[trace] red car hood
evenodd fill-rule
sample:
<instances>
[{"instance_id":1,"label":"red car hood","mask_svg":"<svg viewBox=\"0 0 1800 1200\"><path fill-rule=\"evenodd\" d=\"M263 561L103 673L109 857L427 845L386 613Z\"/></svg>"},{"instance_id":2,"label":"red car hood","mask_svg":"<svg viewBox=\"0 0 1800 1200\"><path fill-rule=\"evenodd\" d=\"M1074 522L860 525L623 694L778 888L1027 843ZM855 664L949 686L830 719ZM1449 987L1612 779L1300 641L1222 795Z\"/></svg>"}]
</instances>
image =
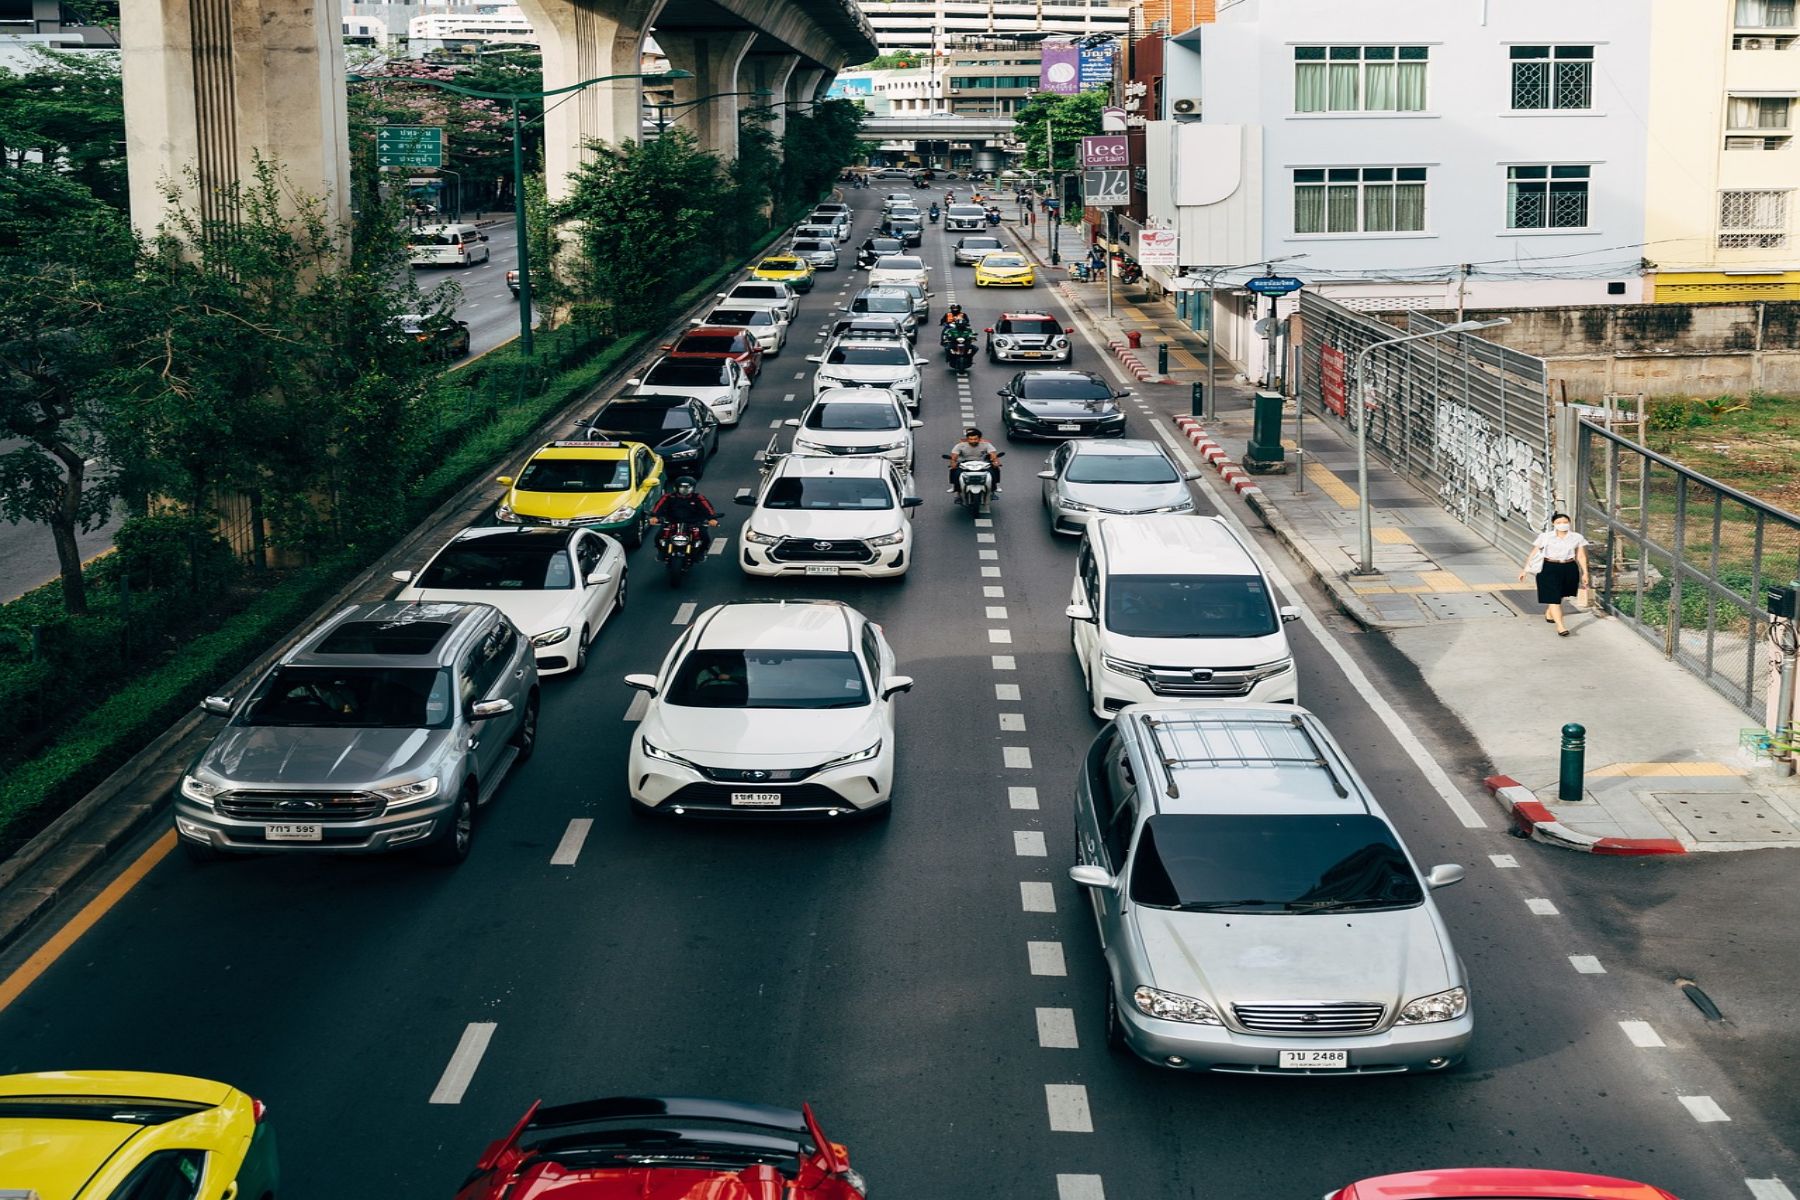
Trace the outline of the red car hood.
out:
<instances>
[{"instance_id":1,"label":"red car hood","mask_svg":"<svg viewBox=\"0 0 1800 1200\"><path fill-rule=\"evenodd\" d=\"M1335 1195L1333 1200L1476 1200L1502 1197L1515 1200L1676 1200L1668 1193L1650 1185L1599 1175L1551 1170L1512 1168L1460 1168L1395 1174L1361 1181Z\"/></svg>"}]
</instances>

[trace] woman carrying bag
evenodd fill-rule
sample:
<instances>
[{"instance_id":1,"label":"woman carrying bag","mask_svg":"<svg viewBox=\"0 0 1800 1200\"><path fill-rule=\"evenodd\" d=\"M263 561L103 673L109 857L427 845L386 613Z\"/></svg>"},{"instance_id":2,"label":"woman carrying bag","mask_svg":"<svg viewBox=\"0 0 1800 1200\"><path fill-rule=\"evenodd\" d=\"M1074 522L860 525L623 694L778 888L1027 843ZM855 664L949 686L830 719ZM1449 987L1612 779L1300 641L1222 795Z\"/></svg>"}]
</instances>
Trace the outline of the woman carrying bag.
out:
<instances>
[{"instance_id":1,"label":"woman carrying bag","mask_svg":"<svg viewBox=\"0 0 1800 1200\"><path fill-rule=\"evenodd\" d=\"M1552 516L1550 530L1537 535L1519 576L1522 582L1528 573L1536 576L1537 601L1547 606L1545 621L1555 624L1559 637L1570 635L1563 621L1563 601L1586 591L1588 586L1587 538L1572 530L1571 521L1567 514L1557 513Z\"/></svg>"}]
</instances>

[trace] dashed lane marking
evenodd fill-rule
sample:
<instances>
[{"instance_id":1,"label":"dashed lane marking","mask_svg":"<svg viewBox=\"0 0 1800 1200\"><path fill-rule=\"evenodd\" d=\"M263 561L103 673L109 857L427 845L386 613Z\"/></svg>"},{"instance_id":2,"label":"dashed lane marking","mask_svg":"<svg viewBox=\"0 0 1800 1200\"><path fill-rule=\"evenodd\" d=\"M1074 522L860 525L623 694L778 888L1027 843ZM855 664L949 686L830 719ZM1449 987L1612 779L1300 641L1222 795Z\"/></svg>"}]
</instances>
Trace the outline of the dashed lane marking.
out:
<instances>
[{"instance_id":1,"label":"dashed lane marking","mask_svg":"<svg viewBox=\"0 0 1800 1200\"><path fill-rule=\"evenodd\" d=\"M1746 1184L1754 1200L1794 1200L1793 1194L1779 1178L1745 1179Z\"/></svg>"},{"instance_id":2,"label":"dashed lane marking","mask_svg":"<svg viewBox=\"0 0 1800 1200\"><path fill-rule=\"evenodd\" d=\"M697 607L697 602L690 601L679 604L672 619L672 624L684 626L691 622Z\"/></svg>"},{"instance_id":3,"label":"dashed lane marking","mask_svg":"<svg viewBox=\"0 0 1800 1200\"><path fill-rule=\"evenodd\" d=\"M782 428L783 423L783 419L779 418L775 418L770 421L769 428L774 429Z\"/></svg>"},{"instance_id":4,"label":"dashed lane marking","mask_svg":"<svg viewBox=\"0 0 1800 1200\"><path fill-rule=\"evenodd\" d=\"M1003 750L1003 763L1006 768L1029 770L1032 765L1030 747L1006 746Z\"/></svg>"},{"instance_id":5,"label":"dashed lane marking","mask_svg":"<svg viewBox=\"0 0 1800 1200\"><path fill-rule=\"evenodd\" d=\"M716 538L709 550L709 555L715 556L724 554L730 545L730 539L725 537Z\"/></svg>"},{"instance_id":6,"label":"dashed lane marking","mask_svg":"<svg viewBox=\"0 0 1800 1200\"><path fill-rule=\"evenodd\" d=\"M1015 657L1011 655L992 655L991 660L992 669L999 671L1017 670Z\"/></svg>"},{"instance_id":7,"label":"dashed lane marking","mask_svg":"<svg viewBox=\"0 0 1800 1200\"><path fill-rule=\"evenodd\" d=\"M1068 1049L1079 1049L1079 1044L1072 1010L1067 1008L1040 1007L1035 1010L1039 1044L1043 1048Z\"/></svg>"},{"instance_id":8,"label":"dashed lane marking","mask_svg":"<svg viewBox=\"0 0 1800 1200\"><path fill-rule=\"evenodd\" d=\"M1077 1084L1045 1084L1045 1093L1050 1127L1053 1132L1092 1133L1093 1127L1085 1086Z\"/></svg>"},{"instance_id":9,"label":"dashed lane marking","mask_svg":"<svg viewBox=\"0 0 1800 1200\"><path fill-rule=\"evenodd\" d=\"M997 534L990 532L977 532L975 539L978 544L994 544L997 538Z\"/></svg>"},{"instance_id":10,"label":"dashed lane marking","mask_svg":"<svg viewBox=\"0 0 1800 1200\"><path fill-rule=\"evenodd\" d=\"M1665 1043L1648 1022L1640 1021L1619 1021L1619 1026L1634 1046L1640 1048L1657 1048L1664 1047Z\"/></svg>"},{"instance_id":11,"label":"dashed lane marking","mask_svg":"<svg viewBox=\"0 0 1800 1200\"><path fill-rule=\"evenodd\" d=\"M1067 974L1062 945L1055 941L1029 941L1027 945L1030 971L1034 976L1055 977L1063 977Z\"/></svg>"},{"instance_id":12,"label":"dashed lane marking","mask_svg":"<svg viewBox=\"0 0 1800 1200\"><path fill-rule=\"evenodd\" d=\"M642 720L647 712L650 699L649 694L642 692L638 692L625 713L624 720L633 722Z\"/></svg>"},{"instance_id":13,"label":"dashed lane marking","mask_svg":"<svg viewBox=\"0 0 1800 1200\"><path fill-rule=\"evenodd\" d=\"M991 585L984 585L982 590L985 598L992 599L1005 599L1005 590L1003 586Z\"/></svg>"},{"instance_id":14,"label":"dashed lane marking","mask_svg":"<svg viewBox=\"0 0 1800 1200\"><path fill-rule=\"evenodd\" d=\"M1056 913L1055 895L1053 885L1048 882L1038 881L1022 881L1020 885L1022 910L1026 912L1045 913Z\"/></svg>"},{"instance_id":15,"label":"dashed lane marking","mask_svg":"<svg viewBox=\"0 0 1800 1200\"><path fill-rule=\"evenodd\" d=\"M1026 732L1026 722L1023 714L1017 713L1005 712L998 714L999 726L1002 732Z\"/></svg>"},{"instance_id":16,"label":"dashed lane marking","mask_svg":"<svg viewBox=\"0 0 1800 1200\"><path fill-rule=\"evenodd\" d=\"M1552 901L1542 898L1530 898L1525 901L1530 912L1536 915L1545 916L1552 916L1559 915L1559 911Z\"/></svg>"},{"instance_id":17,"label":"dashed lane marking","mask_svg":"<svg viewBox=\"0 0 1800 1200\"><path fill-rule=\"evenodd\" d=\"M1039 806L1037 788L1027 786L1014 786L1008 788L1009 806L1016 810L1037 810Z\"/></svg>"},{"instance_id":18,"label":"dashed lane marking","mask_svg":"<svg viewBox=\"0 0 1800 1200\"><path fill-rule=\"evenodd\" d=\"M985 614L987 619L992 620L1007 620L1007 608L1004 606L985 606Z\"/></svg>"},{"instance_id":19,"label":"dashed lane marking","mask_svg":"<svg viewBox=\"0 0 1800 1200\"><path fill-rule=\"evenodd\" d=\"M1710 1096L1679 1096L1678 1100L1698 1122L1705 1123L1729 1122L1731 1119Z\"/></svg>"},{"instance_id":20,"label":"dashed lane marking","mask_svg":"<svg viewBox=\"0 0 1800 1200\"><path fill-rule=\"evenodd\" d=\"M990 643L997 644L1011 644L1012 640L1011 630L1003 628L989 628L987 632Z\"/></svg>"},{"instance_id":21,"label":"dashed lane marking","mask_svg":"<svg viewBox=\"0 0 1800 1200\"><path fill-rule=\"evenodd\" d=\"M593 823L591 818L577 818L571 820L550 859L550 865L571 866L576 864L586 839L590 833ZM638 693L647 700L647 693Z\"/></svg>"},{"instance_id":22,"label":"dashed lane marking","mask_svg":"<svg viewBox=\"0 0 1800 1200\"><path fill-rule=\"evenodd\" d=\"M436 1087L429 1098L429 1103L443 1105L459 1104L468 1088L497 1027L494 1022L476 1022L467 1025Z\"/></svg>"},{"instance_id":23,"label":"dashed lane marking","mask_svg":"<svg viewBox=\"0 0 1800 1200\"><path fill-rule=\"evenodd\" d=\"M993 518L975 518L974 522L975 528L993 528Z\"/></svg>"},{"instance_id":24,"label":"dashed lane marking","mask_svg":"<svg viewBox=\"0 0 1800 1200\"><path fill-rule=\"evenodd\" d=\"M981 560L993 561L998 559L998 551L989 549L978 550L978 558Z\"/></svg>"},{"instance_id":25,"label":"dashed lane marking","mask_svg":"<svg viewBox=\"0 0 1800 1200\"><path fill-rule=\"evenodd\" d=\"M791 402L796 399L796 394L792 393L785 393L782 398L782 402Z\"/></svg>"},{"instance_id":26,"label":"dashed lane marking","mask_svg":"<svg viewBox=\"0 0 1800 1200\"><path fill-rule=\"evenodd\" d=\"M1019 701L1021 697L1019 685L1013 684L995 684L995 699L1001 701Z\"/></svg>"},{"instance_id":27,"label":"dashed lane marking","mask_svg":"<svg viewBox=\"0 0 1800 1200\"><path fill-rule=\"evenodd\" d=\"M1001 577L1001 569L997 566L984 566L980 568L982 576L988 578L997 578Z\"/></svg>"},{"instance_id":28,"label":"dashed lane marking","mask_svg":"<svg viewBox=\"0 0 1800 1200\"><path fill-rule=\"evenodd\" d=\"M1047 848L1043 831L1027 830L1018 830L1013 832L1015 856L1022 857L1047 857Z\"/></svg>"},{"instance_id":29,"label":"dashed lane marking","mask_svg":"<svg viewBox=\"0 0 1800 1200\"><path fill-rule=\"evenodd\" d=\"M1105 1200L1101 1176L1088 1174L1057 1174L1057 1184L1058 1200Z\"/></svg>"},{"instance_id":30,"label":"dashed lane marking","mask_svg":"<svg viewBox=\"0 0 1800 1200\"><path fill-rule=\"evenodd\" d=\"M804 379L806 373L803 371L799 371L794 374L794 379Z\"/></svg>"},{"instance_id":31,"label":"dashed lane marking","mask_svg":"<svg viewBox=\"0 0 1800 1200\"><path fill-rule=\"evenodd\" d=\"M1518 862L1515 856L1508 854L1490 854L1489 858L1493 866L1500 869L1513 869L1519 866Z\"/></svg>"},{"instance_id":32,"label":"dashed lane marking","mask_svg":"<svg viewBox=\"0 0 1800 1200\"><path fill-rule=\"evenodd\" d=\"M1606 974L1606 970L1595 955L1570 955L1568 960L1573 968L1577 973L1595 975Z\"/></svg>"}]
</instances>

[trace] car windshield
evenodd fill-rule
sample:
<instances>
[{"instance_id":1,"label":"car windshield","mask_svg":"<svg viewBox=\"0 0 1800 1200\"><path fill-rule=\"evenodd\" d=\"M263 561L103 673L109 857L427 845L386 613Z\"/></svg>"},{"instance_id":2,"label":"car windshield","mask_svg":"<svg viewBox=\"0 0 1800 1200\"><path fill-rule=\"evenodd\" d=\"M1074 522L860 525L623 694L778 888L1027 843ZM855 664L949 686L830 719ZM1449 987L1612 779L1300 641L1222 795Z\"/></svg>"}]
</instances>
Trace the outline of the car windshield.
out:
<instances>
[{"instance_id":1,"label":"car windshield","mask_svg":"<svg viewBox=\"0 0 1800 1200\"><path fill-rule=\"evenodd\" d=\"M631 485L629 461L624 458L604 459L556 458L535 460L526 466L515 485L518 491L546 493L573 493L627 491Z\"/></svg>"},{"instance_id":2,"label":"car windshield","mask_svg":"<svg viewBox=\"0 0 1800 1200\"><path fill-rule=\"evenodd\" d=\"M1206 815L1158 814L1147 819L1131 860L1129 888L1130 899L1149 908L1250 913L1298 913L1411 908L1423 902L1422 885L1386 823L1371 814L1315 815Z\"/></svg>"},{"instance_id":3,"label":"car windshield","mask_svg":"<svg viewBox=\"0 0 1800 1200\"><path fill-rule=\"evenodd\" d=\"M902 428L900 417L890 404L842 402L818 404L811 409L804 422L804 428L820 430L872 431L895 430Z\"/></svg>"},{"instance_id":4,"label":"car windshield","mask_svg":"<svg viewBox=\"0 0 1800 1200\"><path fill-rule=\"evenodd\" d=\"M836 709L862 707L869 703L869 692L855 656L844 651L697 649L686 656L673 675L665 702L674 706L710 708Z\"/></svg>"},{"instance_id":5,"label":"car windshield","mask_svg":"<svg viewBox=\"0 0 1800 1200\"><path fill-rule=\"evenodd\" d=\"M883 480L864 476L850 477L824 476L785 476L774 481L762 499L761 507L774 510L847 511L890 510L894 505L892 494Z\"/></svg>"},{"instance_id":6,"label":"car windshield","mask_svg":"<svg viewBox=\"0 0 1800 1200\"><path fill-rule=\"evenodd\" d=\"M729 381L729 373L723 362L666 359L653 366L644 377L645 384L650 385L681 387L710 387L726 385Z\"/></svg>"},{"instance_id":7,"label":"car windshield","mask_svg":"<svg viewBox=\"0 0 1800 1200\"><path fill-rule=\"evenodd\" d=\"M747 284L733 289L732 295L737 298L744 299L786 299L786 293L782 285L763 285Z\"/></svg>"},{"instance_id":8,"label":"car windshield","mask_svg":"<svg viewBox=\"0 0 1800 1200\"><path fill-rule=\"evenodd\" d=\"M1063 329L1055 320L1045 317L1036 318L1005 318L997 325L996 331L1002 333L1033 335L1054 336L1062 334Z\"/></svg>"},{"instance_id":9,"label":"car windshield","mask_svg":"<svg viewBox=\"0 0 1800 1200\"><path fill-rule=\"evenodd\" d=\"M426 232L412 235L409 240L411 245L420 246L461 246L461 241L458 235L451 233L436 233Z\"/></svg>"},{"instance_id":10,"label":"car windshield","mask_svg":"<svg viewBox=\"0 0 1800 1200\"><path fill-rule=\"evenodd\" d=\"M763 269L778 271L798 271L803 269L803 264L795 258L767 258L760 264Z\"/></svg>"},{"instance_id":11,"label":"car windshield","mask_svg":"<svg viewBox=\"0 0 1800 1200\"><path fill-rule=\"evenodd\" d=\"M985 216L984 210L978 206L970 205L951 205L947 212L952 216L962 218L977 218ZM997 239L993 244L999 245Z\"/></svg>"},{"instance_id":12,"label":"car windshield","mask_svg":"<svg viewBox=\"0 0 1800 1200\"><path fill-rule=\"evenodd\" d=\"M902 270L915 271L923 269L924 265L923 260L915 256L891 255L876 265L878 270Z\"/></svg>"},{"instance_id":13,"label":"car windshield","mask_svg":"<svg viewBox=\"0 0 1800 1200\"><path fill-rule=\"evenodd\" d=\"M467 590L528 590L567 589L573 587L573 575L565 548L559 544L496 546L477 541L451 545L438 555L423 572L415 585L422 589Z\"/></svg>"},{"instance_id":14,"label":"car windshield","mask_svg":"<svg viewBox=\"0 0 1800 1200\"><path fill-rule=\"evenodd\" d=\"M912 312L911 300L903 294L887 296L858 297L852 301L852 311L860 311L901 314Z\"/></svg>"},{"instance_id":15,"label":"car windshield","mask_svg":"<svg viewBox=\"0 0 1800 1200\"><path fill-rule=\"evenodd\" d=\"M877 255L891 255L898 252L904 248L899 239L887 237L873 238L871 244L871 248Z\"/></svg>"},{"instance_id":16,"label":"car windshield","mask_svg":"<svg viewBox=\"0 0 1800 1200\"><path fill-rule=\"evenodd\" d=\"M833 365L880 366L911 366L911 355L905 346L897 345L859 345L834 347L826 357L826 364Z\"/></svg>"},{"instance_id":17,"label":"car windshield","mask_svg":"<svg viewBox=\"0 0 1800 1200\"><path fill-rule=\"evenodd\" d=\"M707 323L728 326L752 326L773 324L775 319L772 313L765 309L722 309L714 309L707 319Z\"/></svg>"},{"instance_id":18,"label":"car windshield","mask_svg":"<svg viewBox=\"0 0 1800 1200\"><path fill-rule=\"evenodd\" d=\"M1024 266L1024 261L1020 256L1009 254L987 254L982 261L982 266L988 268L1000 267L1009 268Z\"/></svg>"},{"instance_id":19,"label":"car windshield","mask_svg":"<svg viewBox=\"0 0 1800 1200\"><path fill-rule=\"evenodd\" d=\"M999 250L1003 244L996 238L965 238L961 242L959 247L967 251L986 250Z\"/></svg>"},{"instance_id":20,"label":"car windshield","mask_svg":"<svg viewBox=\"0 0 1800 1200\"><path fill-rule=\"evenodd\" d=\"M737 353L737 339L731 336L719 335L692 335L682 339L676 347L676 351L683 354L727 355Z\"/></svg>"},{"instance_id":21,"label":"car windshield","mask_svg":"<svg viewBox=\"0 0 1800 1200\"><path fill-rule=\"evenodd\" d=\"M692 428L694 424L693 415L685 405L667 407L648 405L616 405L605 410L594 418L593 428L615 434L646 435L681 432ZM637 440L629 437L622 440Z\"/></svg>"},{"instance_id":22,"label":"car windshield","mask_svg":"<svg viewBox=\"0 0 1800 1200\"><path fill-rule=\"evenodd\" d=\"M364 728L444 728L452 715L449 673L436 668L337 668L282 666L270 675L243 711L238 723L250 726L352 727Z\"/></svg>"},{"instance_id":23,"label":"car windshield","mask_svg":"<svg viewBox=\"0 0 1800 1200\"><path fill-rule=\"evenodd\" d=\"M1247 638L1269 636L1279 629L1278 615L1260 576L1200 575L1109 575L1105 600L1107 630L1120 636L1155 638Z\"/></svg>"},{"instance_id":24,"label":"car windshield","mask_svg":"<svg viewBox=\"0 0 1800 1200\"><path fill-rule=\"evenodd\" d=\"M1179 476L1165 457L1153 454L1131 455L1111 455L1100 453L1076 454L1069 464L1065 476L1067 482L1094 484L1156 484L1176 482Z\"/></svg>"},{"instance_id":25,"label":"car windshield","mask_svg":"<svg viewBox=\"0 0 1800 1200\"><path fill-rule=\"evenodd\" d=\"M814 252L823 252L834 251L834 247L829 243L822 240L812 239L804 239L795 241L794 246L795 251Z\"/></svg>"},{"instance_id":26,"label":"car windshield","mask_svg":"<svg viewBox=\"0 0 1800 1200\"><path fill-rule=\"evenodd\" d=\"M1112 390L1104 383L1084 377L1037 377L1027 376L1022 379L1017 393L1024 399L1051 400L1105 401L1113 399Z\"/></svg>"}]
</instances>

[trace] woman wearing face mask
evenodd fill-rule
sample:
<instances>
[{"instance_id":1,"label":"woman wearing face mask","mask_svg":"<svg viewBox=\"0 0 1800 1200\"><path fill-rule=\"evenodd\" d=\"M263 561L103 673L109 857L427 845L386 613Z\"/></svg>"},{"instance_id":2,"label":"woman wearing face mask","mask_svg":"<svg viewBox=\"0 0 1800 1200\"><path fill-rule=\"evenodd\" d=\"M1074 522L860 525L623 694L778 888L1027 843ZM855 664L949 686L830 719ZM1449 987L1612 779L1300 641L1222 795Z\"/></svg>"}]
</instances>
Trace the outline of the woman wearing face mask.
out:
<instances>
[{"instance_id":1,"label":"woman wearing face mask","mask_svg":"<svg viewBox=\"0 0 1800 1200\"><path fill-rule=\"evenodd\" d=\"M1569 636L1563 618L1563 601L1588 587L1587 538L1573 531L1567 514L1557 513L1552 516L1551 530L1537 535L1519 577L1522 582L1528 573L1536 573L1537 600L1547 605L1545 621L1555 624L1559 636Z\"/></svg>"}]
</instances>

